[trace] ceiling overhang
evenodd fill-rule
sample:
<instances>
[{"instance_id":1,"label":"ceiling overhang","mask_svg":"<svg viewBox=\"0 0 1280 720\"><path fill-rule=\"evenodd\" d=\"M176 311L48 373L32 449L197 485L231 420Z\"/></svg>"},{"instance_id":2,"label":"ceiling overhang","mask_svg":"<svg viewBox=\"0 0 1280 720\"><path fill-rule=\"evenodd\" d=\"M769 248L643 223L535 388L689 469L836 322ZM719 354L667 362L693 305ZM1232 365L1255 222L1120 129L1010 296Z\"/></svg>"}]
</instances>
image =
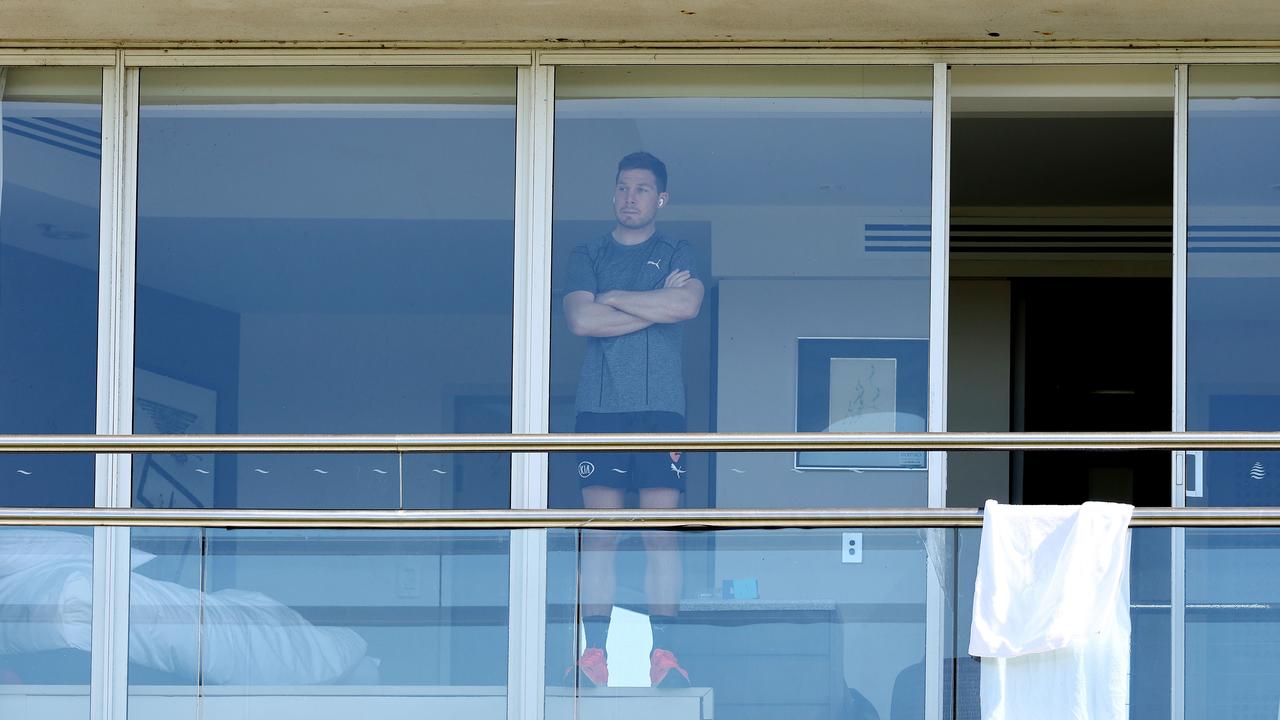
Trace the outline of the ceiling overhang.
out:
<instances>
[{"instance_id":1,"label":"ceiling overhang","mask_svg":"<svg viewBox=\"0 0 1280 720\"><path fill-rule=\"evenodd\" d=\"M3 0L0 4L0 41L9 44L54 45L241 44L500 44L554 46L617 44L693 44L817 45L833 43L931 43L960 45L978 42L994 45L1065 44L1086 41L1116 44L1236 42L1269 44L1280 40L1280 5L1273 0L1228 0L1219 3L1191 0L1025 0L1018 2L983 0L655 0L644 3L605 3L582 0L347 0L341 3L306 0Z\"/></svg>"}]
</instances>

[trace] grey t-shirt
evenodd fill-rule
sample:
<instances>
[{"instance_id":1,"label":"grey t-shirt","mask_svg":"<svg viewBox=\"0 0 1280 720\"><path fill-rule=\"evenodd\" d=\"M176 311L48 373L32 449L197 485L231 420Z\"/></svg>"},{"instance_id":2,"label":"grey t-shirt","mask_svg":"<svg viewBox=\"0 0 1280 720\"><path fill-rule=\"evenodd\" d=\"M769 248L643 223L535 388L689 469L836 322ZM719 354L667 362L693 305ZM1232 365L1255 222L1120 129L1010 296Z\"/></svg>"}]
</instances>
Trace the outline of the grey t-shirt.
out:
<instances>
[{"instance_id":1,"label":"grey t-shirt","mask_svg":"<svg viewBox=\"0 0 1280 720\"><path fill-rule=\"evenodd\" d=\"M576 411L604 413L649 411L685 413L685 392L681 358L682 323L663 323L621 336L590 339L578 382ZM694 278L699 278L691 247L687 242L672 240L656 232L643 243L630 246L619 244L609 233L576 247L570 256L567 292L584 291L599 294L612 290L645 291L661 288L672 270L688 270Z\"/></svg>"}]
</instances>

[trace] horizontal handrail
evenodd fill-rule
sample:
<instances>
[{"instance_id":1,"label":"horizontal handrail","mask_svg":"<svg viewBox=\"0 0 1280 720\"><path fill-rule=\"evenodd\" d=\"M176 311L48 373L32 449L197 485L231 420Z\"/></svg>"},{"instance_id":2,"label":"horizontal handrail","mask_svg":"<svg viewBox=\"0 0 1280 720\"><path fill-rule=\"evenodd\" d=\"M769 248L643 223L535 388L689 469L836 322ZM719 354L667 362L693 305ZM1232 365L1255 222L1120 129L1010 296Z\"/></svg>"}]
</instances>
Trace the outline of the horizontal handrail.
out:
<instances>
[{"instance_id":1,"label":"horizontal handrail","mask_svg":"<svg viewBox=\"0 0 1280 720\"><path fill-rule=\"evenodd\" d=\"M984 518L978 508L878 508L611 510L378 510L252 510L75 508L71 509L5 508L0 509L0 526L90 526L143 527L441 529L675 529L690 530L849 527L882 528L950 528L981 527ZM1136 508L1131 527L1280 527L1280 508Z\"/></svg>"},{"instance_id":2,"label":"horizontal handrail","mask_svg":"<svg viewBox=\"0 0 1280 720\"><path fill-rule=\"evenodd\" d=\"M351 435L251 434L213 435L0 435L0 453L193 453L216 452L257 453L430 453L682 450L687 451L731 451L735 452L893 450L902 451L1127 450L1280 450L1280 432L1153 432L1131 433L929 432L907 433L802 433L526 434L419 434Z\"/></svg>"}]
</instances>

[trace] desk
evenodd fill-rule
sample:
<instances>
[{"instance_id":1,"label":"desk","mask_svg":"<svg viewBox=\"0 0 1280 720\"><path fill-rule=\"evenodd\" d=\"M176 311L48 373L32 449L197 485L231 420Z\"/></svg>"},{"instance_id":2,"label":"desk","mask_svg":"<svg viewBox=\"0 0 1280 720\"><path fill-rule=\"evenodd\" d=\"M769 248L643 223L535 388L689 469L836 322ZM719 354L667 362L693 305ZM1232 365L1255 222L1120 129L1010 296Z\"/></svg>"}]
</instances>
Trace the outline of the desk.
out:
<instances>
[{"instance_id":1,"label":"desk","mask_svg":"<svg viewBox=\"0 0 1280 720\"><path fill-rule=\"evenodd\" d=\"M309 687L213 686L204 688L199 699L192 688L184 686L134 686L129 689L128 711L130 720L167 720L202 717L206 720L349 720L353 718L376 718L380 720L421 720L425 718L465 718L469 720L507 720L507 688L499 686L343 686ZM546 720L714 720L713 692L708 688L657 690L646 688L608 688L584 690L576 699L569 688L548 688L546 703ZM82 720L90 715L87 686L14 685L0 687L0 717L9 720Z\"/></svg>"},{"instance_id":2,"label":"desk","mask_svg":"<svg viewBox=\"0 0 1280 720\"><path fill-rule=\"evenodd\" d=\"M755 600L694 600L681 603L679 626L682 650L680 660L696 684L715 688L718 716L730 720L836 720L847 716L846 709L849 695L844 676L843 619L834 602L774 602Z\"/></svg>"}]
</instances>

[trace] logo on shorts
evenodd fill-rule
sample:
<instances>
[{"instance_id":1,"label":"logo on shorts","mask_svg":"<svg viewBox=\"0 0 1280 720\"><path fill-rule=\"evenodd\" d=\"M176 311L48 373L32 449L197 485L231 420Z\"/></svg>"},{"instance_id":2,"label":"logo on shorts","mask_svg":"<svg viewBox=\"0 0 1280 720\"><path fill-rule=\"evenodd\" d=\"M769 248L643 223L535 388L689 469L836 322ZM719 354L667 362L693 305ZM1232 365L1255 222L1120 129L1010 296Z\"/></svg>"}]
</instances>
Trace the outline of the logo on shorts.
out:
<instances>
[{"instance_id":1,"label":"logo on shorts","mask_svg":"<svg viewBox=\"0 0 1280 720\"><path fill-rule=\"evenodd\" d=\"M669 456L673 463L677 463L680 462L682 456L682 452L669 452Z\"/></svg>"},{"instance_id":2,"label":"logo on shorts","mask_svg":"<svg viewBox=\"0 0 1280 720\"><path fill-rule=\"evenodd\" d=\"M670 468L677 476L677 478L681 478L683 474L687 472L686 470L679 468L674 462L670 464Z\"/></svg>"},{"instance_id":3,"label":"logo on shorts","mask_svg":"<svg viewBox=\"0 0 1280 720\"><path fill-rule=\"evenodd\" d=\"M593 463L587 461L579 462L578 471L580 478L586 478L592 475L596 469Z\"/></svg>"}]
</instances>

